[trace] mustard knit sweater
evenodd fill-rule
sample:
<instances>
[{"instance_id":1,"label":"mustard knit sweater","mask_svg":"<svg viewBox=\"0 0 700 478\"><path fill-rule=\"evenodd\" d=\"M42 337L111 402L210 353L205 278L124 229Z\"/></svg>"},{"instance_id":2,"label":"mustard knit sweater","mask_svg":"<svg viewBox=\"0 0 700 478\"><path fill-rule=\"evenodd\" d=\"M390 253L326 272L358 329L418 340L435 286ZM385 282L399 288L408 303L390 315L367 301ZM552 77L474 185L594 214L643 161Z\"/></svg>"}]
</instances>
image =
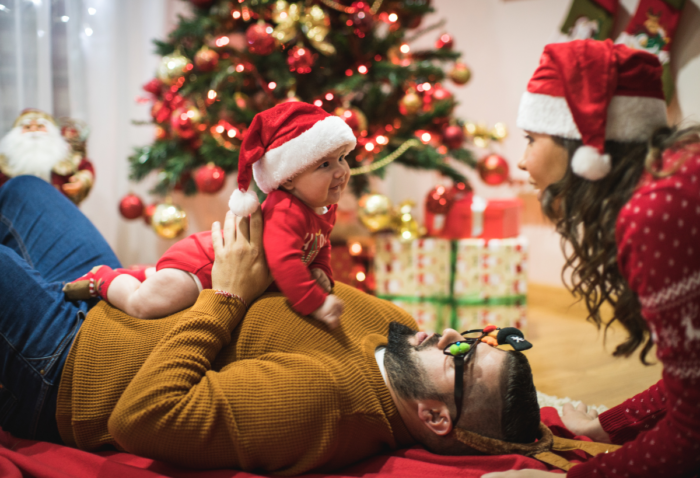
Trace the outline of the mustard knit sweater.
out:
<instances>
[{"instance_id":1,"label":"mustard knit sweater","mask_svg":"<svg viewBox=\"0 0 700 478\"><path fill-rule=\"evenodd\" d=\"M311 470L331 471L380 452L414 444L383 381L374 354L376 347L385 344L389 322L397 321L416 329L416 322L399 308L339 283L334 292L346 303L340 327L330 333L322 323L295 313L281 294L268 294L254 303L246 314L242 304L205 289L193 308L162 319L149 321L135 319L103 302L91 310L76 338L64 368L58 395L57 421L64 443L91 451L107 443L136 454L192 468L230 468L291 476Z\"/></svg>"}]
</instances>

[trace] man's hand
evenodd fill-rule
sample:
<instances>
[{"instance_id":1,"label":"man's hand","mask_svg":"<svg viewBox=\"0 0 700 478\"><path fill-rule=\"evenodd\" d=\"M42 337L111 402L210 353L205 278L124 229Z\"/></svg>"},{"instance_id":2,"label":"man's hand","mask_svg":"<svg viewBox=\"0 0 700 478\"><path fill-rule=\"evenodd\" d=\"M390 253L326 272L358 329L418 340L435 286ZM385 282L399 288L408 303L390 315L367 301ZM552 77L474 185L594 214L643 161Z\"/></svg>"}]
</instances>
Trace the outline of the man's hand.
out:
<instances>
[{"instance_id":1,"label":"man's hand","mask_svg":"<svg viewBox=\"0 0 700 478\"><path fill-rule=\"evenodd\" d=\"M332 288L331 283L329 279L325 273L320 269L311 269L311 274L314 279L317 283L326 293L330 293Z\"/></svg>"},{"instance_id":2,"label":"man's hand","mask_svg":"<svg viewBox=\"0 0 700 478\"><path fill-rule=\"evenodd\" d=\"M560 473L556 473L538 470L524 469L526 470L514 470L502 472L489 473L481 476L481 478L544 478L561 477L566 476Z\"/></svg>"},{"instance_id":3,"label":"man's hand","mask_svg":"<svg viewBox=\"0 0 700 478\"><path fill-rule=\"evenodd\" d=\"M331 330L336 328L340 324L340 319L344 306L342 300L334 295L328 295L325 300L322 306L309 315L315 319L325 323Z\"/></svg>"},{"instance_id":4,"label":"man's hand","mask_svg":"<svg viewBox=\"0 0 700 478\"><path fill-rule=\"evenodd\" d=\"M597 442L606 443L611 443L609 435L603 430L596 410L587 411L588 407L585 403L581 402L575 409L572 404L568 403L563 405L562 421L568 430L576 434L586 436Z\"/></svg>"},{"instance_id":5,"label":"man's hand","mask_svg":"<svg viewBox=\"0 0 700 478\"><path fill-rule=\"evenodd\" d=\"M227 213L224 225L223 239L221 233L220 224L216 221L212 227L212 239L215 255L215 259L212 270L212 288L232 293L238 295L249 305L273 282L265 259L262 241L263 222L260 207L248 218L236 218L231 212Z\"/></svg>"}]
</instances>

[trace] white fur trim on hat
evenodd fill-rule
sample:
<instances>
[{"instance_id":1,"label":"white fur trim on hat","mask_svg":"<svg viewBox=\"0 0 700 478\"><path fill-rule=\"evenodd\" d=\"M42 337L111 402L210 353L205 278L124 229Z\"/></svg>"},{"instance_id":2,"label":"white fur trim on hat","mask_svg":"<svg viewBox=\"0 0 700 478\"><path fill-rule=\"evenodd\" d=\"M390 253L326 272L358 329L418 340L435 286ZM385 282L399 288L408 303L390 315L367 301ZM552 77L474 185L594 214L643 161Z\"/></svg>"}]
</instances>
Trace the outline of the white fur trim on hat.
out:
<instances>
[{"instance_id":1,"label":"white fur trim on hat","mask_svg":"<svg viewBox=\"0 0 700 478\"><path fill-rule=\"evenodd\" d=\"M571 165L573 172L579 176L592 181L598 180L604 177L610 172L611 166L611 159L609 154L600 154L596 148L591 146L583 145L578 148L575 152L572 159Z\"/></svg>"},{"instance_id":2,"label":"white fur trim on hat","mask_svg":"<svg viewBox=\"0 0 700 478\"><path fill-rule=\"evenodd\" d=\"M237 217L246 217L255 212L259 205L259 201L256 194L250 190L243 192L237 188L232 194L229 201L229 208Z\"/></svg>"},{"instance_id":3,"label":"white fur trim on hat","mask_svg":"<svg viewBox=\"0 0 700 478\"><path fill-rule=\"evenodd\" d=\"M665 101L659 98L624 96L614 96L611 100L608 110L606 125L606 139L624 142L646 141L656 128L668 125ZM521 99L517 120L517 126L523 130L539 133L554 135L570 139L581 139L581 135L574 121L572 114L564 97L557 97L535 93L525 92Z\"/></svg>"},{"instance_id":4,"label":"white fur trim on hat","mask_svg":"<svg viewBox=\"0 0 700 478\"><path fill-rule=\"evenodd\" d=\"M352 130L342 118L335 116L329 116L315 123L311 128L276 148L267 151L263 157L253 164L253 175L257 184L263 192L268 193L278 188L281 183L296 176L325 156L344 146L344 155L356 148L356 139Z\"/></svg>"}]
</instances>

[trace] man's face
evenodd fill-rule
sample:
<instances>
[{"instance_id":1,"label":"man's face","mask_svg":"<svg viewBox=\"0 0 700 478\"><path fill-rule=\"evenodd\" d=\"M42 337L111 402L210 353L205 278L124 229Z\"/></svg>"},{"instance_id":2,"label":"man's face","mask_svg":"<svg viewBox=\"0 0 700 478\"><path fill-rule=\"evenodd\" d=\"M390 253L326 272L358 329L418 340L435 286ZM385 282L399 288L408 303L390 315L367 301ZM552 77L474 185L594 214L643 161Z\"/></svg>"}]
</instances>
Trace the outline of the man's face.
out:
<instances>
[{"instance_id":1,"label":"man's face","mask_svg":"<svg viewBox=\"0 0 700 478\"><path fill-rule=\"evenodd\" d=\"M452 329L445 329L442 335L414 331L398 323L391 323L385 357L385 366L394 391L403 399L411 399L436 398L440 395L446 394L450 396L454 395L454 358L443 353L444 348L451 343L462 340L462 335ZM489 397L498 393L501 369L506 356L505 352L480 342L465 366L465 381L467 388L482 384Z\"/></svg>"}]
</instances>

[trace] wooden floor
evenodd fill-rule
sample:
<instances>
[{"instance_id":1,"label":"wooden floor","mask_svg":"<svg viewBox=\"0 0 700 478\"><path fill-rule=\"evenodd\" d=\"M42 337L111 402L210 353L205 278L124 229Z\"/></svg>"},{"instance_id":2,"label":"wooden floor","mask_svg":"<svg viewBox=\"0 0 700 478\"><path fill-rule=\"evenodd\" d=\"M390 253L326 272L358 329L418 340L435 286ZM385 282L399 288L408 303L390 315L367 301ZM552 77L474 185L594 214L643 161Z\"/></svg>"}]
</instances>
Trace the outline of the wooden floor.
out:
<instances>
[{"instance_id":1,"label":"wooden floor","mask_svg":"<svg viewBox=\"0 0 700 478\"><path fill-rule=\"evenodd\" d=\"M590 405L614 406L658 381L661 375L661 365L644 366L636 355L626 358L615 358L610 354L617 344L625 337L624 330L619 326L608 332L605 347L603 341L603 329L599 332L593 324L586 321L585 307L582 303L575 304L572 297L565 289L553 287L530 284L528 296L528 324L525 335L534 347L526 353L532 365L536 388L545 394L581 400ZM648 356L649 361L657 363L654 349Z\"/></svg>"}]
</instances>

